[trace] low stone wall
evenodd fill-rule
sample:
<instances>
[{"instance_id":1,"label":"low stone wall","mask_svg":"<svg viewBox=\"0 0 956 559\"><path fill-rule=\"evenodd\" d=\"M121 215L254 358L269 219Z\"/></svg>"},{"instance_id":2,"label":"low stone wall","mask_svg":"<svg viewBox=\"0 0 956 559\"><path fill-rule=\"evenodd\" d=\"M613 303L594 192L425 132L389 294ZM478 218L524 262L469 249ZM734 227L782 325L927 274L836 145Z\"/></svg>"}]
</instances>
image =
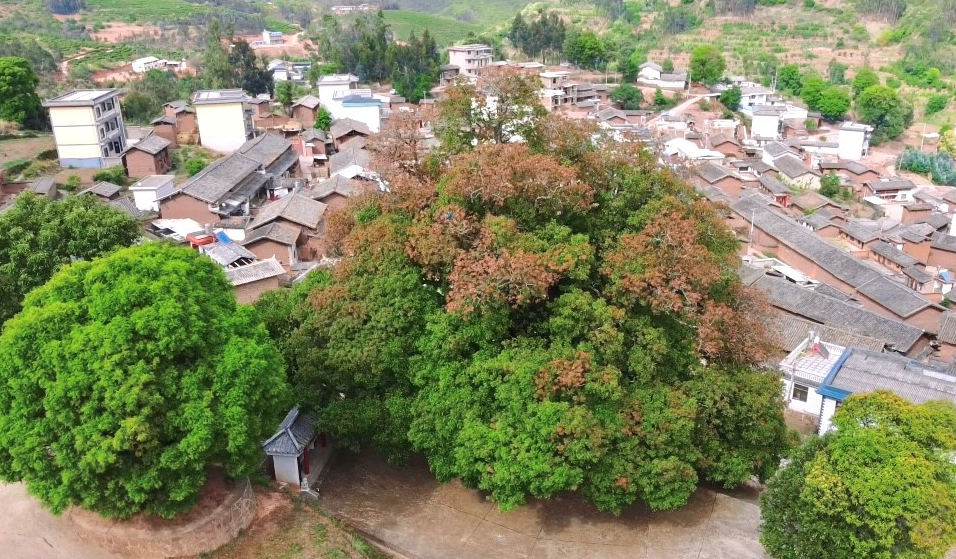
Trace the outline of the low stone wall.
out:
<instances>
[{"instance_id":1,"label":"low stone wall","mask_svg":"<svg viewBox=\"0 0 956 559\"><path fill-rule=\"evenodd\" d=\"M66 514L76 527L76 538L127 557L158 558L193 556L214 550L229 542L250 525L256 514L256 499L248 479L240 482L222 503L209 514L181 526L151 530L139 527L124 526L122 522L108 521L89 511L73 508Z\"/></svg>"}]
</instances>

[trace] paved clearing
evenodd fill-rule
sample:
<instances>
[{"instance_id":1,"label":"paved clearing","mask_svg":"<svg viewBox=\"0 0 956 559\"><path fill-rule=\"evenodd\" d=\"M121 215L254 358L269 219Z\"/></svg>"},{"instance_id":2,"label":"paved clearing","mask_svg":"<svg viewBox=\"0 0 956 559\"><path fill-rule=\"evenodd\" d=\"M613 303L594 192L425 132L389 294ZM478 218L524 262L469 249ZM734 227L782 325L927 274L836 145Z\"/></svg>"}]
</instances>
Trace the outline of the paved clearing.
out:
<instances>
[{"instance_id":1,"label":"paved clearing","mask_svg":"<svg viewBox=\"0 0 956 559\"><path fill-rule=\"evenodd\" d=\"M23 484L0 484L0 546L0 556L21 559L123 559L122 557L85 543L78 542L71 537L72 526L66 518L54 516L41 506L39 502L28 494Z\"/></svg>"},{"instance_id":2,"label":"paved clearing","mask_svg":"<svg viewBox=\"0 0 956 559\"><path fill-rule=\"evenodd\" d=\"M655 513L637 505L619 517L597 512L591 505L573 497L561 497L548 502L535 501L518 510L502 513L480 493L466 489L457 482L439 486L421 460L397 470L371 454L340 454L321 486L319 505L343 521L379 539L407 557L417 559L560 559L768 559L758 541L759 511L753 492L742 491L726 494L703 489L695 493L690 504L679 512Z\"/></svg>"}]
</instances>

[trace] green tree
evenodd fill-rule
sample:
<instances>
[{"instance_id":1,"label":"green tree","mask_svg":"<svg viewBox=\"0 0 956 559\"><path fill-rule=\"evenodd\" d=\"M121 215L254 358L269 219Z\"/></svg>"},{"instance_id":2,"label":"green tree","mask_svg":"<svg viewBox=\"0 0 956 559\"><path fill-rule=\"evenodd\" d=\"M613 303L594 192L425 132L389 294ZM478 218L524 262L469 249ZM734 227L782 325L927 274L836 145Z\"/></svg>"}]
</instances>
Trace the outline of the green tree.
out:
<instances>
[{"instance_id":1,"label":"green tree","mask_svg":"<svg viewBox=\"0 0 956 559\"><path fill-rule=\"evenodd\" d=\"M726 108L732 111L735 111L739 109L742 97L742 90L737 86L733 86L720 93L719 100Z\"/></svg>"},{"instance_id":2,"label":"green tree","mask_svg":"<svg viewBox=\"0 0 956 559\"><path fill-rule=\"evenodd\" d=\"M669 57L663 60L661 65L662 71L666 73L670 73L674 72L674 62Z\"/></svg>"},{"instance_id":3,"label":"green tree","mask_svg":"<svg viewBox=\"0 0 956 559\"><path fill-rule=\"evenodd\" d=\"M699 46L692 51L690 61L690 70L692 79L702 83L709 84L715 83L722 77L726 67L726 63L722 53L713 45L705 44Z\"/></svg>"},{"instance_id":4,"label":"green tree","mask_svg":"<svg viewBox=\"0 0 956 559\"><path fill-rule=\"evenodd\" d=\"M858 97L861 93L872 86L880 84L880 79L874 70L868 67L863 67L856 71L852 84L853 94L854 98Z\"/></svg>"},{"instance_id":5,"label":"green tree","mask_svg":"<svg viewBox=\"0 0 956 559\"><path fill-rule=\"evenodd\" d=\"M775 559L801 559L809 557L889 559L899 557L930 559L942 557L956 541L956 467L950 460L956 448L956 410L951 403L937 402L915 405L887 392L849 397L834 417L835 429L821 438L813 438L794 454L789 464L773 477L761 497L762 525L761 541Z\"/></svg>"},{"instance_id":6,"label":"green tree","mask_svg":"<svg viewBox=\"0 0 956 559\"><path fill-rule=\"evenodd\" d=\"M846 72L849 68L849 66L839 62L834 58L829 61L827 68L828 80L832 85L846 85Z\"/></svg>"},{"instance_id":7,"label":"green tree","mask_svg":"<svg viewBox=\"0 0 956 559\"><path fill-rule=\"evenodd\" d=\"M206 160L201 158L191 158L186 160L184 164L184 168L186 171L188 176L192 177L197 174L205 168L208 164Z\"/></svg>"},{"instance_id":8,"label":"green tree","mask_svg":"<svg viewBox=\"0 0 956 559\"><path fill-rule=\"evenodd\" d=\"M821 195L834 199L839 195L841 188L841 181L839 176L833 173L828 173L823 176L820 181L821 185L819 191Z\"/></svg>"},{"instance_id":9,"label":"green tree","mask_svg":"<svg viewBox=\"0 0 956 559\"><path fill-rule=\"evenodd\" d=\"M935 94L930 96L927 102L925 110L926 116L940 112L945 109L950 99L950 95L944 94Z\"/></svg>"},{"instance_id":10,"label":"green tree","mask_svg":"<svg viewBox=\"0 0 956 559\"><path fill-rule=\"evenodd\" d=\"M69 197L63 201L57 202L28 193L18 197L13 207L0 215L0 324L19 312L24 297L28 292L42 285L63 265L77 259L89 259L103 255L117 248L129 245L140 236L140 228L137 222L120 212L94 201L92 196Z\"/></svg>"},{"instance_id":11,"label":"green tree","mask_svg":"<svg viewBox=\"0 0 956 559\"><path fill-rule=\"evenodd\" d=\"M21 481L55 513L75 504L109 517L126 518L140 511L170 517L195 504L211 464L220 464L231 477L255 472L261 460L260 442L271 433L289 404L290 396L281 359L251 308L237 307L231 287L219 265L194 251L164 243L150 243L68 266L27 297L23 311L7 323L0 338L0 380L12 388L0 394L0 477L6 481Z\"/></svg>"},{"instance_id":12,"label":"green tree","mask_svg":"<svg viewBox=\"0 0 956 559\"><path fill-rule=\"evenodd\" d=\"M583 67L592 69L601 68L608 59L608 52L605 44L597 34L590 30L581 31L573 29L568 31L563 47L563 51L568 60Z\"/></svg>"},{"instance_id":13,"label":"green tree","mask_svg":"<svg viewBox=\"0 0 956 559\"><path fill-rule=\"evenodd\" d=\"M819 98L816 104L816 108L826 120L833 122L842 118L850 108L851 104L851 100L850 95L845 88L836 86L828 86L820 92Z\"/></svg>"},{"instance_id":14,"label":"green tree","mask_svg":"<svg viewBox=\"0 0 956 559\"><path fill-rule=\"evenodd\" d=\"M635 110L639 109L644 100L643 94L639 88L629 84L622 84L612 91L610 97L613 102L618 103L623 110Z\"/></svg>"},{"instance_id":15,"label":"green tree","mask_svg":"<svg viewBox=\"0 0 956 559\"><path fill-rule=\"evenodd\" d=\"M777 87L782 90L787 92L792 95L799 97L802 91L802 84L803 76L797 64L789 64L779 67L777 74Z\"/></svg>"},{"instance_id":16,"label":"green tree","mask_svg":"<svg viewBox=\"0 0 956 559\"><path fill-rule=\"evenodd\" d=\"M17 57L2 57L0 61L0 120L14 122L30 129L37 129L43 127L41 102L36 92L39 81L30 64L26 59Z\"/></svg>"},{"instance_id":17,"label":"green tree","mask_svg":"<svg viewBox=\"0 0 956 559\"><path fill-rule=\"evenodd\" d=\"M326 131L330 130L331 124L333 119L331 113L324 107L320 106L316 112L316 117L313 128Z\"/></svg>"},{"instance_id":18,"label":"green tree","mask_svg":"<svg viewBox=\"0 0 956 559\"><path fill-rule=\"evenodd\" d=\"M468 486L487 491L503 509L518 506L530 496L546 498L574 490L603 510L619 512L638 500L657 510L682 507L702 479L730 487L771 474L788 442L779 377L756 367L768 354L761 299L736 278L738 244L715 209L638 145L618 142L592 124L527 110L537 100L535 78L507 72L496 86L513 107L506 109L508 127L520 122L522 142L510 142L472 111L490 112L482 85L450 87L435 116L438 134L454 131L455 148L433 153L419 165L408 165L415 155L391 157L381 171L391 188L381 196L357 200L328 219L329 250L348 257L304 295L297 291L267 299L261 312L282 348L298 393L315 406L323 425L348 445L370 445L396 462L422 451L438 480L460 479ZM377 157L416 149L391 130L384 141L368 145Z\"/></svg>"},{"instance_id":19,"label":"green tree","mask_svg":"<svg viewBox=\"0 0 956 559\"><path fill-rule=\"evenodd\" d=\"M295 95L295 84L290 81L282 81L275 86L275 95L276 99L280 104L285 112L288 113L294 101Z\"/></svg>"},{"instance_id":20,"label":"green tree","mask_svg":"<svg viewBox=\"0 0 956 559\"><path fill-rule=\"evenodd\" d=\"M653 102L655 107L659 109L665 109L673 105L672 101L664 95L663 91L659 88L657 88L654 95Z\"/></svg>"},{"instance_id":21,"label":"green tree","mask_svg":"<svg viewBox=\"0 0 956 559\"><path fill-rule=\"evenodd\" d=\"M800 96L807 105L810 110L815 111L819 110L819 104L823 90L827 88L827 83L823 78L815 74L811 74L803 77Z\"/></svg>"},{"instance_id":22,"label":"green tree","mask_svg":"<svg viewBox=\"0 0 956 559\"><path fill-rule=\"evenodd\" d=\"M202 76L206 87L210 89L219 89L234 86L234 68L230 65L229 55L222 43L221 29L218 18L213 18L208 31L205 49L203 53L203 69Z\"/></svg>"},{"instance_id":23,"label":"green tree","mask_svg":"<svg viewBox=\"0 0 956 559\"><path fill-rule=\"evenodd\" d=\"M912 106L905 102L895 90L886 86L874 85L863 91L856 100L856 111L862 121L874 126L872 143L876 145L900 136L912 122L913 114Z\"/></svg>"}]
</instances>

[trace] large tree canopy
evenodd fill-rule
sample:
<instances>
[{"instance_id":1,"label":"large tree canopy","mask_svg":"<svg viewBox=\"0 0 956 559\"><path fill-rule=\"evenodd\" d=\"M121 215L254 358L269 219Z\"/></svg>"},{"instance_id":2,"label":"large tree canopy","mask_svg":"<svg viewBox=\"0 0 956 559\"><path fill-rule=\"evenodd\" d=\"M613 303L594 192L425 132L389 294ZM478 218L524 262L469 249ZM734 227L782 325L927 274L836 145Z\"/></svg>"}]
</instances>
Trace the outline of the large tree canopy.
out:
<instances>
[{"instance_id":1,"label":"large tree canopy","mask_svg":"<svg viewBox=\"0 0 956 559\"><path fill-rule=\"evenodd\" d=\"M78 262L67 267L27 297L22 312L6 323L0 342L0 446L0 480L26 482L28 489L56 513L75 504L111 517L126 517L141 511L170 517L192 505L205 481L209 464L221 464L229 475L244 475L257 468L261 458L260 444L286 410L289 394L281 358L250 308L237 308L230 284L217 264L193 251L161 242L124 249L98 260Z\"/></svg>"},{"instance_id":2,"label":"large tree canopy","mask_svg":"<svg viewBox=\"0 0 956 559\"><path fill-rule=\"evenodd\" d=\"M267 298L259 305L276 339L293 338L284 348L298 387L317 406L324 427L349 444L371 443L398 461L412 450L423 451L438 479L460 478L469 486L486 490L504 509L522 504L528 495L545 498L576 489L603 510L618 512L637 500L661 510L682 507L701 479L729 486L772 473L787 442L779 377L752 368L765 354L761 301L736 278L736 241L710 204L634 144L614 142L589 124L519 111L526 143L496 143L497 134L483 134L420 163L395 151L405 143L383 142L394 164L379 169L391 192L362 200L329 218L330 240L345 258L329 277L316 281L307 296L297 290ZM451 90L437 113L460 116L476 106L482 85ZM499 81L503 98L517 96ZM525 88L517 78L510 87Z\"/></svg>"},{"instance_id":3,"label":"large tree canopy","mask_svg":"<svg viewBox=\"0 0 956 559\"><path fill-rule=\"evenodd\" d=\"M893 558L934 559L942 557L956 541L956 468L951 461L956 445L956 410L951 403L936 402L914 405L888 392L879 392L875 394L849 397L834 418L835 429L821 438L814 438L797 451L790 463L773 477L761 499L763 522L761 539L771 555L778 559L803 559L808 557L889 559Z\"/></svg>"},{"instance_id":4,"label":"large tree canopy","mask_svg":"<svg viewBox=\"0 0 956 559\"><path fill-rule=\"evenodd\" d=\"M39 80L30 64L26 59L18 57L5 57L0 59L0 120L10 121L34 129L38 128L46 124L41 121L42 108L40 99L36 92Z\"/></svg>"},{"instance_id":5,"label":"large tree canopy","mask_svg":"<svg viewBox=\"0 0 956 559\"><path fill-rule=\"evenodd\" d=\"M897 91L887 86L873 85L862 91L856 99L856 111L862 121L874 125L874 130L871 142L876 145L900 136L912 122L913 116L913 107L899 95Z\"/></svg>"},{"instance_id":6,"label":"large tree canopy","mask_svg":"<svg viewBox=\"0 0 956 559\"><path fill-rule=\"evenodd\" d=\"M31 290L45 283L59 267L76 259L90 259L132 243L141 233L138 223L124 214L110 207L96 202L92 196L74 196L62 201L55 201L29 193L25 193L18 197L14 207L0 214L0 324L19 311L24 296Z\"/></svg>"}]
</instances>

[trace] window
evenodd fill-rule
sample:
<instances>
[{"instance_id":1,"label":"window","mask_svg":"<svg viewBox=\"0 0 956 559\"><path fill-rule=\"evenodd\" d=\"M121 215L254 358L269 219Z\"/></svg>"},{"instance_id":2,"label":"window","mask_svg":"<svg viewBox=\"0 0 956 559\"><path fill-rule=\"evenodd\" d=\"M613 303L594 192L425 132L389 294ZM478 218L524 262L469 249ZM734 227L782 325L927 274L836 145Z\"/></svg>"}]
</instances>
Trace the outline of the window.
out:
<instances>
[{"instance_id":1,"label":"window","mask_svg":"<svg viewBox=\"0 0 956 559\"><path fill-rule=\"evenodd\" d=\"M101 115L101 111L100 107L95 107L95 114L96 118L99 118Z\"/></svg>"},{"instance_id":2,"label":"window","mask_svg":"<svg viewBox=\"0 0 956 559\"><path fill-rule=\"evenodd\" d=\"M807 402L808 398L808 392L809 390L807 386L800 385L794 383L792 391L792 399L798 401L803 402Z\"/></svg>"}]
</instances>

